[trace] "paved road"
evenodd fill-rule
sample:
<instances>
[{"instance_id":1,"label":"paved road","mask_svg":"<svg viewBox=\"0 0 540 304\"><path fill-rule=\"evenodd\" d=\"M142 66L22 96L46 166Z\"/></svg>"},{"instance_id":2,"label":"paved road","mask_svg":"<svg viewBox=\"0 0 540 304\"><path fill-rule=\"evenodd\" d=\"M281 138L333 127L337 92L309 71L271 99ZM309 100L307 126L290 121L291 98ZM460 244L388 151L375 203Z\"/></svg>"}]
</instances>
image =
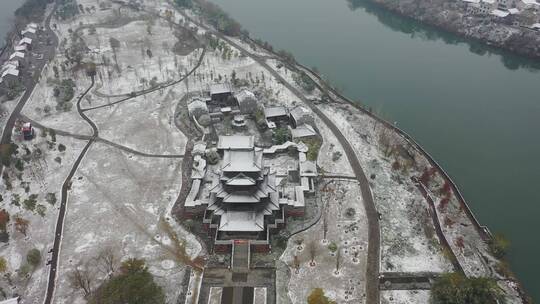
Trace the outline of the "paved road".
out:
<instances>
[{"instance_id":1,"label":"paved road","mask_svg":"<svg viewBox=\"0 0 540 304\"><path fill-rule=\"evenodd\" d=\"M282 76L266 63L265 59L252 54L247 50L219 32L209 28L205 25L200 23L181 11L183 17L200 27L203 28L222 39L241 51L242 54L251 58L257 62L263 67L307 105L309 106L314 113L320 117L323 122L327 125L342 145L360 185L362 196L368 219L368 238L369 242L368 251L368 257L366 273L366 302L370 304L380 303L379 286L380 239L379 216L374 203L368 180L361 166L355 151L347 139L341 132L339 128L315 105L305 97L305 95L287 81Z\"/></svg>"},{"instance_id":2,"label":"paved road","mask_svg":"<svg viewBox=\"0 0 540 304\"><path fill-rule=\"evenodd\" d=\"M9 117L0 140L0 144L7 144L11 143L12 131L15 123L19 115L32 93L36 85L39 81L39 76L36 80L33 75L41 75L43 68L47 62L54 58L56 48L58 44L58 39L50 27L50 22L58 4L55 5L51 12L45 21L45 29L41 36L46 38L47 37L51 38L51 45L46 45L45 42L42 48L37 42L42 40L40 39L36 39L33 46L35 52L39 51L43 55L43 59L39 60L34 59L32 62L35 66L30 76L28 73L28 69L24 69L22 73L23 77L22 83L26 89L23 95ZM0 163L0 174L3 170L3 166ZM27 57L31 58L33 57L29 56Z\"/></svg>"}]
</instances>

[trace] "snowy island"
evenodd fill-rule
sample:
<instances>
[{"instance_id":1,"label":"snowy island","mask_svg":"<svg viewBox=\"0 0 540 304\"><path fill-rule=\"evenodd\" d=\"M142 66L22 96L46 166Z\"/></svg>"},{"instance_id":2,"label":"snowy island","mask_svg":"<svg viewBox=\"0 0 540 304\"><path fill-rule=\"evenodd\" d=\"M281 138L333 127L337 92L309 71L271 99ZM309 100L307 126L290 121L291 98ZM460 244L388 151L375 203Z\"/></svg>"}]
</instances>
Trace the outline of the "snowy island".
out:
<instances>
[{"instance_id":1,"label":"snowy island","mask_svg":"<svg viewBox=\"0 0 540 304\"><path fill-rule=\"evenodd\" d=\"M212 304L229 303L259 304L292 303L455 303L447 292L471 284L482 287L480 303L528 303L528 298L504 261L505 243L477 221L450 177L409 135L338 93L313 72L295 61L293 57L254 40L216 6L205 1L109 0L65 0L47 4L41 21L29 22L2 58L2 127L0 201L0 303L190 303Z\"/></svg>"}]
</instances>

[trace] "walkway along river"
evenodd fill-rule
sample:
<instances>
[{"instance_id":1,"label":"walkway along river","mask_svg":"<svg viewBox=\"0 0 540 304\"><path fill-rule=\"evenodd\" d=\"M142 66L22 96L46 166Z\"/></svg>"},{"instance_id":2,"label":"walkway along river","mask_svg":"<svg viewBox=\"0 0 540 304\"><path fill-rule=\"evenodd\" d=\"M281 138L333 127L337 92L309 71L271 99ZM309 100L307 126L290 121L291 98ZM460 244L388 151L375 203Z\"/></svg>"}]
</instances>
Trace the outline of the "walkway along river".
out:
<instances>
[{"instance_id":1,"label":"walkway along river","mask_svg":"<svg viewBox=\"0 0 540 304\"><path fill-rule=\"evenodd\" d=\"M540 173L534 156L540 155L540 142L537 138L540 127L540 72L534 67L540 64L471 43L384 11L369 4L356 1L354 8L345 0L212 0L236 19L255 37L268 41L276 48L291 51L300 62L308 66L316 66L320 72L348 96L365 104L412 135L445 169L457 184L481 223L489 226L492 231L504 233L512 242L511 266L534 299L540 299L539 280L534 272L540 268L540 244L537 237L528 232L540 228L536 218L540 211L540 193L535 190Z\"/></svg>"}]
</instances>

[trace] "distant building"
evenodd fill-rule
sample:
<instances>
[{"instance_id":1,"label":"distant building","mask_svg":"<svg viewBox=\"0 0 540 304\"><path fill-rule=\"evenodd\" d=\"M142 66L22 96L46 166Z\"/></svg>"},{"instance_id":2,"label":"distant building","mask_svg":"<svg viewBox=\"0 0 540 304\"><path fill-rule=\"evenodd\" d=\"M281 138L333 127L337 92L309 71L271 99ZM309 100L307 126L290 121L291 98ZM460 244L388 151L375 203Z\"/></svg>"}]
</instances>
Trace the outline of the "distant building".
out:
<instances>
[{"instance_id":1,"label":"distant building","mask_svg":"<svg viewBox=\"0 0 540 304\"><path fill-rule=\"evenodd\" d=\"M272 106L270 107L265 107L263 111L267 122L268 128L271 129L275 128L278 124L283 123L287 123L289 119L289 114L288 109L282 106Z\"/></svg>"},{"instance_id":2,"label":"distant building","mask_svg":"<svg viewBox=\"0 0 540 304\"><path fill-rule=\"evenodd\" d=\"M20 61L24 59L25 57L25 53L21 52L14 52L14 53L10 55L9 59L10 61L15 60Z\"/></svg>"},{"instance_id":3,"label":"distant building","mask_svg":"<svg viewBox=\"0 0 540 304\"><path fill-rule=\"evenodd\" d=\"M290 114L291 124L295 128L303 124L307 124L314 125L314 119L310 111L306 108L302 106L298 106L290 110Z\"/></svg>"},{"instance_id":4,"label":"distant building","mask_svg":"<svg viewBox=\"0 0 540 304\"><path fill-rule=\"evenodd\" d=\"M314 138L318 136L318 134L314 128L311 125L307 124L303 124L295 128L290 128L291 136L293 140L298 140L305 139Z\"/></svg>"},{"instance_id":5,"label":"distant building","mask_svg":"<svg viewBox=\"0 0 540 304\"><path fill-rule=\"evenodd\" d=\"M34 135L34 130L31 124L32 123L24 123L21 130L22 130L23 137L25 140L29 140L33 139Z\"/></svg>"},{"instance_id":6,"label":"distant building","mask_svg":"<svg viewBox=\"0 0 540 304\"><path fill-rule=\"evenodd\" d=\"M496 9L490 12L491 15L499 18L504 18L510 15L511 14L507 11L502 10L498 9Z\"/></svg>"},{"instance_id":7,"label":"distant building","mask_svg":"<svg viewBox=\"0 0 540 304\"><path fill-rule=\"evenodd\" d=\"M27 37L24 37L19 41L19 45L25 45L30 46L32 43L32 39Z\"/></svg>"},{"instance_id":8,"label":"distant building","mask_svg":"<svg viewBox=\"0 0 540 304\"><path fill-rule=\"evenodd\" d=\"M523 10L530 9L537 11L540 7L540 3L539 3L535 0L520 0L516 2L516 6L519 10Z\"/></svg>"},{"instance_id":9,"label":"distant building","mask_svg":"<svg viewBox=\"0 0 540 304\"><path fill-rule=\"evenodd\" d=\"M230 103L233 96L233 91L229 83L220 83L218 84L211 84L209 87L209 91L210 97L212 102L215 102L219 104L226 104ZM231 105L233 104L228 104Z\"/></svg>"},{"instance_id":10,"label":"distant building","mask_svg":"<svg viewBox=\"0 0 540 304\"><path fill-rule=\"evenodd\" d=\"M214 234L214 251L229 251L236 240L247 240L256 251L266 251L270 249L270 235L272 230L284 225L286 215L300 215L304 213L305 204L304 199L304 191L313 191L313 179L317 174L316 165L306 160L307 147L302 144L288 143L268 149L263 149L255 146L253 136L220 136L218 140L217 149L222 161L217 165L218 169L206 170L206 175L201 177L205 163L201 163L201 153L195 155L197 174L192 176L192 188L184 204L184 216L193 216L203 212L203 222L206 228ZM280 151L289 151L290 146L296 147L299 154L299 168L295 169L298 183L291 195L281 197L275 171L265 163L264 155L276 153Z\"/></svg>"},{"instance_id":11,"label":"distant building","mask_svg":"<svg viewBox=\"0 0 540 304\"><path fill-rule=\"evenodd\" d=\"M197 98L188 104L188 112L190 117L197 119L201 116L209 113L209 110L206 102L199 98Z\"/></svg>"},{"instance_id":12,"label":"distant building","mask_svg":"<svg viewBox=\"0 0 540 304\"><path fill-rule=\"evenodd\" d=\"M14 67L8 67L2 71L1 74L0 79L0 83L4 86L12 86L18 84L20 81L20 74L18 69Z\"/></svg>"},{"instance_id":13,"label":"distant building","mask_svg":"<svg viewBox=\"0 0 540 304\"><path fill-rule=\"evenodd\" d=\"M0 301L0 304L18 304L20 302L20 298L19 297L15 297L15 298L8 299Z\"/></svg>"},{"instance_id":14,"label":"distant building","mask_svg":"<svg viewBox=\"0 0 540 304\"><path fill-rule=\"evenodd\" d=\"M236 115L235 115L233 120L232 122L232 126L236 129L238 130L243 129L246 127L246 124L244 116L240 114Z\"/></svg>"},{"instance_id":15,"label":"distant building","mask_svg":"<svg viewBox=\"0 0 540 304\"><path fill-rule=\"evenodd\" d=\"M14 46L14 50L17 52L26 52L28 50L28 46L25 44L19 45L21 44Z\"/></svg>"}]
</instances>

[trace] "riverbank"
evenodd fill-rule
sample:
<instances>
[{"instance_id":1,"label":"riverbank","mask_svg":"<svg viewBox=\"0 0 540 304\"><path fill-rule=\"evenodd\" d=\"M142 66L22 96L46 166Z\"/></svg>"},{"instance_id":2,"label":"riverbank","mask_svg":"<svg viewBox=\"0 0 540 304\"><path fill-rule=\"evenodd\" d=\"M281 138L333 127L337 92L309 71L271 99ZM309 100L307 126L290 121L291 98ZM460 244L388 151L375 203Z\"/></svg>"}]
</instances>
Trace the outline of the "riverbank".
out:
<instances>
[{"instance_id":1,"label":"riverbank","mask_svg":"<svg viewBox=\"0 0 540 304\"><path fill-rule=\"evenodd\" d=\"M523 26L511 25L503 22L495 17L474 15L469 12L466 2L460 1L454 2L415 0L408 2L403 2L387 0L347 0L352 9L366 4L363 3L368 2L406 18L410 18L434 27L440 30L457 35L463 38L470 39L483 43L485 45L507 51L536 60L540 58L540 32Z\"/></svg>"}]
</instances>

